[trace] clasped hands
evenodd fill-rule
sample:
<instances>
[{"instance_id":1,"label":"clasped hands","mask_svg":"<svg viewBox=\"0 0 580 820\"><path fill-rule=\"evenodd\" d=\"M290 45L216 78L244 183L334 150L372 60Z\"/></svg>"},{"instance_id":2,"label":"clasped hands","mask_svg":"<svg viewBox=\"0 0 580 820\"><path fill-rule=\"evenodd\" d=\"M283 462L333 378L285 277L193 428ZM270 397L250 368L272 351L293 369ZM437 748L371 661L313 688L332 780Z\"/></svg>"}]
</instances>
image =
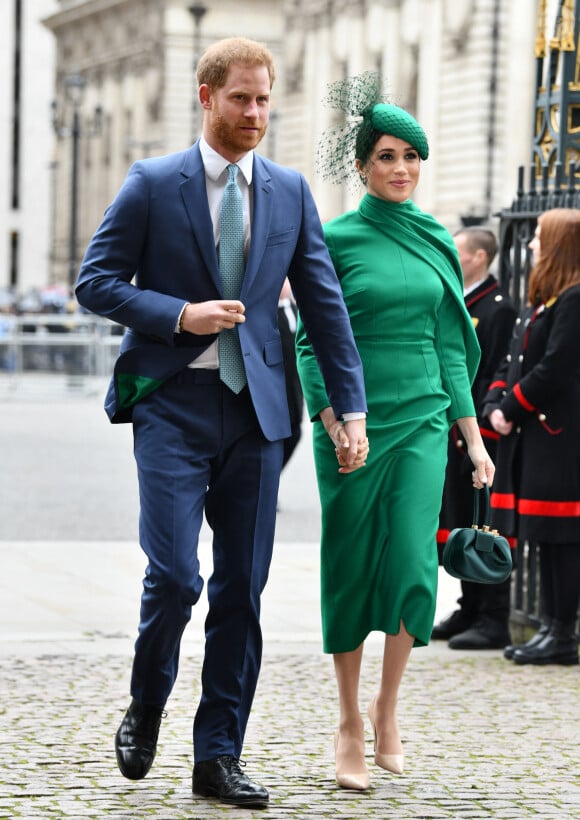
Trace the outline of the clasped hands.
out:
<instances>
[{"instance_id":1,"label":"clasped hands","mask_svg":"<svg viewBox=\"0 0 580 820\"><path fill-rule=\"evenodd\" d=\"M344 422L337 420L331 407L321 410L320 417L335 447L340 473L351 473L365 465L369 449L369 443L366 434L366 422L364 418ZM239 300L215 300L197 303L188 303L183 312L180 325L182 330L199 335L219 334L222 330L233 328L236 324L245 322L245 306Z\"/></svg>"},{"instance_id":2,"label":"clasped hands","mask_svg":"<svg viewBox=\"0 0 580 820\"><path fill-rule=\"evenodd\" d=\"M344 422L337 420L331 407L326 407L320 413L320 418L334 446L339 468L338 472L344 474L353 472L361 467L365 466L369 450L369 443L366 434L366 422L365 418Z\"/></svg>"}]
</instances>

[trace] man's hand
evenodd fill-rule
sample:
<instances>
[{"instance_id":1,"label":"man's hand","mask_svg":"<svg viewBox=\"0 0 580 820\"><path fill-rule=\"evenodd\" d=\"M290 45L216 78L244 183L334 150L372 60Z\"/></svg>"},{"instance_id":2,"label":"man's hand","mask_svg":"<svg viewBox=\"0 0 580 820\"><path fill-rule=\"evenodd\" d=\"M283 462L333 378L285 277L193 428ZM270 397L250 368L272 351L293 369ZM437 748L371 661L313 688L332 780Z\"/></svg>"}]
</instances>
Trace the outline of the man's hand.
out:
<instances>
[{"instance_id":1,"label":"man's hand","mask_svg":"<svg viewBox=\"0 0 580 820\"><path fill-rule=\"evenodd\" d=\"M493 429L501 435L506 436L512 432L513 426L513 422L506 420L506 419L503 413L500 409L494 409L489 416L489 421Z\"/></svg>"},{"instance_id":2,"label":"man's hand","mask_svg":"<svg viewBox=\"0 0 580 820\"><path fill-rule=\"evenodd\" d=\"M339 467L339 473L345 474L353 472L366 464L369 448L369 443L366 434L366 419L360 419L349 421L344 424L336 418L331 407L323 409L320 413L320 417L326 430L334 445Z\"/></svg>"},{"instance_id":3,"label":"man's hand","mask_svg":"<svg viewBox=\"0 0 580 820\"><path fill-rule=\"evenodd\" d=\"M238 300L215 300L203 302L187 304L182 315L181 326L182 330L197 335L207 335L219 333L223 330L233 328L236 324L245 322L245 306Z\"/></svg>"},{"instance_id":4,"label":"man's hand","mask_svg":"<svg viewBox=\"0 0 580 820\"><path fill-rule=\"evenodd\" d=\"M348 443L348 448L342 447L337 455L340 466L339 473L350 473L366 465L366 462L369 450L369 443L366 434L366 421L364 418L345 422L343 426L343 432L346 432Z\"/></svg>"}]
</instances>

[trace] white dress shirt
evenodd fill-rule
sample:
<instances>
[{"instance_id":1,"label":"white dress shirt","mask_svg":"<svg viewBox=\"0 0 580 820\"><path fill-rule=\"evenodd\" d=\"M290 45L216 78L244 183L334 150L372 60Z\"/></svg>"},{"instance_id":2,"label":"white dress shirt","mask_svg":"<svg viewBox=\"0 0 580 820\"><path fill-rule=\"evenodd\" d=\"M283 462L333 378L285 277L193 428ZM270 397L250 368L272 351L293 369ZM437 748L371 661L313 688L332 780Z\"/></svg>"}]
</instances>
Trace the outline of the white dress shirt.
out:
<instances>
[{"instance_id":1,"label":"white dress shirt","mask_svg":"<svg viewBox=\"0 0 580 820\"><path fill-rule=\"evenodd\" d=\"M227 166L231 163L211 148L202 135L199 144L200 151L205 171L208 204L213 226L216 249L219 241L219 216L224 189L228 179ZM246 260L251 238L251 217L253 206L252 174L253 168L253 151L250 151L237 162L239 169L237 180L242 194L243 206L245 239L244 244ZM192 368L217 369L219 366L218 349L217 339L194 360L188 366ZM353 412L343 414L343 421L365 418L367 413L361 412Z\"/></svg>"},{"instance_id":2,"label":"white dress shirt","mask_svg":"<svg viewBox=\"0 0 580 820\"><path fill-rule=\"evenodd\" d=\"M205 175L208 204L214 232L214 240L217 248L219 240L219 217L223 195L228 176L227 167L230 162L212 149L202 136L199 143L200 152L205 171ZM253 150L239 160L237 164L239 168L237 179L242 195L244 226L244 243L245 255L247 259L251 236L251 215L253 207L252 173L253 169ZM217 369L219 365L218 350L218 343L217 339L194 360L188 366L194 368Z\"/></svg>"}]
</instances>

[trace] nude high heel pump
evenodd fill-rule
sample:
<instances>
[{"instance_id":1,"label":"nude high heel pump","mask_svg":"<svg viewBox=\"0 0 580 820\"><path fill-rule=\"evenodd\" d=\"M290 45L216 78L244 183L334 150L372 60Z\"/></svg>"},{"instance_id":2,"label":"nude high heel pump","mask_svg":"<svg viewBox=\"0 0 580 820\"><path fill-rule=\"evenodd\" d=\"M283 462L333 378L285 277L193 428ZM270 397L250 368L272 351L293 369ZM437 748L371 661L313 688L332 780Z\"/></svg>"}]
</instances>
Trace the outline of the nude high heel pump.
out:
<instances>
[{"instance_id":1,"label":"nude high heel pump","mask_svg":"<svg viewBox=\"0 0 580 820\"><path fill-rule=\"evenodd\" d=\"M403 774L404 770L404 754L386 754L378 752L378 747L377 732L375 723L376 705L376 697L371 700L368 709L368 714L373 731L374 741L375 761L378 766L394 774Z\"/></svg>"},{"instance_id":2,"label":"nude high heel pump","mask_svg":"<svg viewBox=\"0 0 580 820\"><path fill-rule=\"evenodd\" d=\"M340 732L337 730L334 737L335 754L336 764L336 781L339 787L346 789L364 791L370 786L370 780L364 756L364 739L360 749L346 749L346 744L343 740L342 749L340 747Z\"/></svg>"}]
</instances>

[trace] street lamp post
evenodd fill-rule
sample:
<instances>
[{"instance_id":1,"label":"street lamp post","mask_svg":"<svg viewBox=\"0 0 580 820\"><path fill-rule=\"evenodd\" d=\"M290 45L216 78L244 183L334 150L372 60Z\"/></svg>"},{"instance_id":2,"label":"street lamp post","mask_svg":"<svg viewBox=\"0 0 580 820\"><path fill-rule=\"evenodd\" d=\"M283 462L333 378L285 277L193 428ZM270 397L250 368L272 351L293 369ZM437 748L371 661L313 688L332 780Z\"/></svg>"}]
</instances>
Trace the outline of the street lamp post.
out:
<instances>
[{"instance_id":1,"label":"street lamp post","mask_svg":"<svg viewBox=\"0 0 580 820\"><path fill-rule=\"evenodd\" d=\"M71 150L71 177L70 200L69 241L68 266L68 286L73 287L77 277L78 211L79 145L81 130L79 109L86 81L79 75L73 75L65 80L65 87L68 93L68 98L72 105Z\"/></svg>"},{"instance_id":2,"label":"street lamp post","mask_svg":"<svg viewBox=\"0 0 580 820\"><path fill-rule=\"evenodd\" d=\"M71 74L64 79L65 99L72 110L72 119L70 128L63 125L56 100L52 104L52 121L54 130L58 137L70 137L71 141L70 203L67 272L68 285L72 288L76 280L78 260L79 171L80 140L83 133L80 110L86 82L85 78L79 74ZM98 134L100 129L102 110L98 105L94 113L90 135Z\"/></svg>"},{"instance_id":3,"label":"street lamp post","mask_svg":"<svg viewBox=\"0 0 580 820\"><path fill-rule=\"evenodd\" d=\"M198 120L197 112L198 110L197 91L196 74L197 64L201 55L201 23L203 18L208 10L206 6L199 2L190 5L188 9L193 18L194 24L193 51L193 79L192 102L192 143L197 138L201 129L201 124Z\"/></svg>"}]
</instances>

